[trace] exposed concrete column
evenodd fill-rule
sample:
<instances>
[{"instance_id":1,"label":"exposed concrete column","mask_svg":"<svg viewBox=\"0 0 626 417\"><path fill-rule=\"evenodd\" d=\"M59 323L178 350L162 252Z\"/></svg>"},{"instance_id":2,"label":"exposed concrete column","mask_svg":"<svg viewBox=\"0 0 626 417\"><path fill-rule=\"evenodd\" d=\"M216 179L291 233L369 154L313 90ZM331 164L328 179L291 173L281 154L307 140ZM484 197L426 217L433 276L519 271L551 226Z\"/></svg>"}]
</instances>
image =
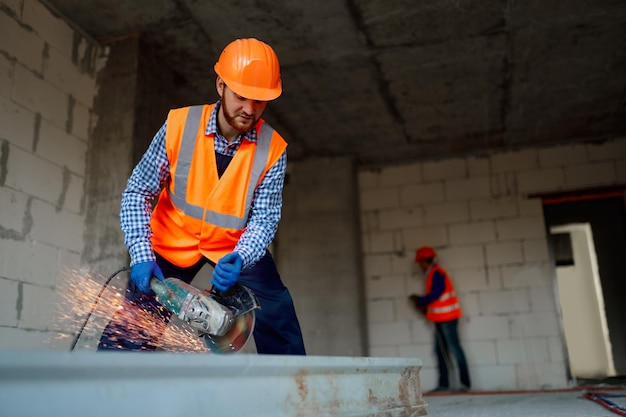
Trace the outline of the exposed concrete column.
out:
<instances>
[{"instance_id":1,"label":"exposed concrete column","mask_svg":"<svg viewBox=\"0 0 626 417\"><path fill-rule=\"evenodd\" d=\"M89 146L87 169L87 193L88 199L86 225L85 247L82 263L95 274L106 274L120 267L128 264L127 254L119 224L119 213L121 193L132 170L133 150L133 139L135 131L135 121L136 95L138 80L139 38L132 38L109 44L107 66L101 70L98 76L98 94L94 102L94 124Z\"/></svg>"},{"instance_id":2,"label":"exposed concrete column","mask_svg":"<svg viewBox=\"0 0 626 417\"><path fill-rule=\"evenodd\" d=\"M347 158L319 158L298 162L288 162L288 176L284 190L283 216L278 231L274 249L279 269L284 281L292 293L302 328L308 354L323 355L363 356L367 354L367 340L365 324L363 286L360 258L361 251L356 178L353 161Z\"/></svg>"},{"instance_id":3,"label":"exposed concrete column","mask_svg":"<svg viewBox=\"0 0 626 417\"><path fill-rule=\"evenodd\" d=\"M87 166L88 172L87 190L88 204L86 226L85 249L82 261L93 273L107 275L128 264L129 260L119 222L119 215L121 195L132 170L147 148L153 137L165 120L169 109L202 101L185 80L173 70L163 65L163 61L138 35L108 44L109 55L106 67L100 71L98 78L98 93L94 105L94 123Z\"/></svg>"}]
</instances>

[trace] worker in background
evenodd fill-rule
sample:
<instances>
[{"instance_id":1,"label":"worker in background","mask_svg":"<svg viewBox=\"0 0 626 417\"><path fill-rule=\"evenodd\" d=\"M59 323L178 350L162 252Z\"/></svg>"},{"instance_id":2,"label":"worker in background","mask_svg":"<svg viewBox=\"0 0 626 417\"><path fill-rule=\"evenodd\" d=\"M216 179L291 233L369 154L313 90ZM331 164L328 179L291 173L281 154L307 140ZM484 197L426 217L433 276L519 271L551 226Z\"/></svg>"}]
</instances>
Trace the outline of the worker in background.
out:
<instances>
[{"instance_id":1,"label":"worker in background","mask_svg":"<svg viewBox=\"0 0 626 417\"><path fill-rule=\"evenodd\" d=\"M415 261L426 274L425 295L412 294L409 298L418 310L425 312L427 320L434 322L435 328L435 351L437 359L439 375L438 385L432 392L444 392L450 390L449 374L450 364L450 353L454 356L459 370L460 384L459 390L468 391L471 385L468 367L465 355L460 343L458 332L458 320L463 314L451 280L446 271L433 261L437 254L432 247L425 246L419 248L416 252Z\"/></svg>"},{"instance_id":2,"label":"worker in background","mask_svg":"<svg viewBox=\"0 0 626 417\"><path fill-rule=\"evenodd\" d=\"M264 42L249 38L235 40L225 47L214 67L218 101L209 105L186 107L172 110L133 172L122 195L120 221L131 260L130 282L125 300L161 316L166 323L169 319L168 313L161 313L149 283L152 278L176 277L189 284L206 262L213 265L212 285L224 292L237 283L250 287L258 297L261 307L257 312L253 335L258 353L305 355L301 331L290 293L283 284L268 248L276 233L282 209L282 191L286 169L286 141L261 118L268 102L277 98L282 91L279 62L274 50ZM124 340L123 310L106 326L97 349L156 350L154 340ZM158 197L158 201L152 210L152 201Z\"/></svg>"}]
</instances>

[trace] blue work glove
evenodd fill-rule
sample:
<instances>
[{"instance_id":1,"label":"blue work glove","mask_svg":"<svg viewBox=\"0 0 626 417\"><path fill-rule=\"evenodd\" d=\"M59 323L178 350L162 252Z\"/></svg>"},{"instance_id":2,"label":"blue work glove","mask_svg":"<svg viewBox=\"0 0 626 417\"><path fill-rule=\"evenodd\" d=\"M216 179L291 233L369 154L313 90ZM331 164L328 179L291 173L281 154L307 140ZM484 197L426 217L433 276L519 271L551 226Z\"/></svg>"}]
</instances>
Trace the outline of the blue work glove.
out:
<instances>
[{"instance_id":1,"label":"blue work glove","mask_svg":"<svg viewBox=\"0 0 626 417\"><path fill-rule=\"evenodd\" d=\"M243 262L240 256L237 252L231 252L220 259L214 269L212 283L214 287L221 291L226 291L236 283L242 270Z\"/></svg>"},{"instance_id":2,"label":"blue work glove","mask_svg":"<svg viewBox=\"0 0 626 417\"><path fill-rule=\"evenodd\" d=\"M147 261L149 262L144 262L133 265L131 269L130 278L142 293L150 294L150 281L153 276L162 281L165 279L159 265L154 261Z\"/></svg>"}]
</instances>

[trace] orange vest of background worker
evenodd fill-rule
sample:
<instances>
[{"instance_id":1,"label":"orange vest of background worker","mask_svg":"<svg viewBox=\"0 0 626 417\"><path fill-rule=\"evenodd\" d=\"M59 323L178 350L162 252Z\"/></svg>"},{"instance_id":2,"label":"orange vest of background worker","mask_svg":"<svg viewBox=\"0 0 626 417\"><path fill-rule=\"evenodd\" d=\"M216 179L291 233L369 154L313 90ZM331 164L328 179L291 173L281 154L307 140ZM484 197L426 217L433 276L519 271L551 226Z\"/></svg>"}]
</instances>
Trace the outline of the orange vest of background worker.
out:
<instances>
[{"instance_id":1,"label":"orange vest of background worker","mask_svg":"<svg viewBox=\"0 0 626 417\"><path fill-rule=\"evenodd\" d=\"M427 295L431 293L433 278L436 272L440 273L443 277L444 287L443 291L437 299L426 306L426 318L431 321L436 322L448 321L462 317L462 311L452 283L447 273L443 268L436 264L432 264L428 271L425 288Z\"/></svg>"},{"instance_id":2,"label":"orange vest of background worker","mask_svg":"<svg viewBox=\"0 0 626 417\"><path fill-rule=\"evenodd\" d=\"M182 267L192 266L204 256L216 263L222 257L233 250L246 226L254 190L269 168L274 165L288 146L282 137L261 119L256 124L258 139L257 144L244 139L226 171L219 177L212 141L206 139L204 130L215 105L171 110L167 119L166 148L168 159L172 161L170 170L172 178L170 187L163 189L152 215L151 228L154 233L151 240L154 250L171 262Z\"/></svg>"},{"instance_id":3,"label":"orange vest of background worker","mask_svg":"<svg viewBox=\"0 0 626 417\"><path fill-rule=\"evenodd\" d=\"M422 246L416 252L415 261L426 274L425 295L412 294L408 297L418 310L426 310L426 318L435 324L435 351L437 359L439 375L438 385L433 391L450 391L449 371L451 367L450 356L454 356L459 372L459 380L458 391L468 391L471 385L467 361L459 340L458 329L458 320L462 315L462 311L450 277L442 267L434 263L436 253L432 247Z\"/></svg>"}]
</instances>

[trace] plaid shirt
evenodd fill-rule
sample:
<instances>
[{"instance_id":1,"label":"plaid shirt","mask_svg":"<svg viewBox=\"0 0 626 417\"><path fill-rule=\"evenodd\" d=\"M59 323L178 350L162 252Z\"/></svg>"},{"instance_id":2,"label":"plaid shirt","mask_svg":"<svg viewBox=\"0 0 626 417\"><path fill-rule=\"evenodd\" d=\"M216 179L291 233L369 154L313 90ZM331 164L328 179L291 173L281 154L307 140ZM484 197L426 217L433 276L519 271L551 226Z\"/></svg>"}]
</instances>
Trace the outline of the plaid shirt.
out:
<instances>
[{"instance_id":1,"label":"plaid shirt","mask_svg":"<svg viewBox=\"0 0 626 417\"><path fill-rule=\"evenodd\" d=\"M121 228L125 236L125 243L131 258L131 266L143 262L155 260L151 242L152 232L150 228L150 221L152 213L152 201L159 193L163 187L171 181L170 170L170 162L167 158L165 143L166 123L165 122L154 137L148 149L132 172L122 196L120 216ZM240 254L245 268L250 267L262 257L274 238L281 215L282 203L282 191L286 169L286 150L278 160L268 171L255 190L249 216L245 230L234 249ZM215 151L231 157L236 154L243 137L252 142L257 142L256 129L240 135L230 143L218 132L216 119L220 104L218 99L205 131L206 136L213 136Z\"/></svg>"}]
</instances>

